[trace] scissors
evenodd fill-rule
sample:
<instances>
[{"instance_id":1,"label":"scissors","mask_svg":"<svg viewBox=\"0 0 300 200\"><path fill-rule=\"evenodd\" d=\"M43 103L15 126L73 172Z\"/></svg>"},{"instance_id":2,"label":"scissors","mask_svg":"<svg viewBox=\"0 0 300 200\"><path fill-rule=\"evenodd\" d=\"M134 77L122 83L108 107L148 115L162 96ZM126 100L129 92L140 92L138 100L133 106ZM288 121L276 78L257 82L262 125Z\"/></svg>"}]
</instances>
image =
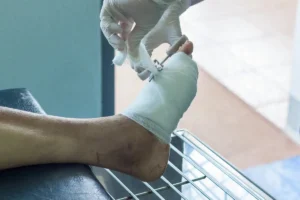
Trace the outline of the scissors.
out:
<instances>
[{"instance_id":1,"label":"scissors","mask_svg":"<svg viewBox=\"0 0 300 200\"><path fill-rule=\"evenodd\" d=\"M188 40L187 36L183 35L182 35L180 39L168 49L166 53L167 53L167 55L163 61L161 62L159 62L156 58L154 61L155 67L156 67L158 71L162 71L164 66L163 64L167 61L168 57L169 58L178 51L181 46ZM153 73L149 78L149 82L151 82L153 80L154 76Z\"/></svg>"}]
</instances>

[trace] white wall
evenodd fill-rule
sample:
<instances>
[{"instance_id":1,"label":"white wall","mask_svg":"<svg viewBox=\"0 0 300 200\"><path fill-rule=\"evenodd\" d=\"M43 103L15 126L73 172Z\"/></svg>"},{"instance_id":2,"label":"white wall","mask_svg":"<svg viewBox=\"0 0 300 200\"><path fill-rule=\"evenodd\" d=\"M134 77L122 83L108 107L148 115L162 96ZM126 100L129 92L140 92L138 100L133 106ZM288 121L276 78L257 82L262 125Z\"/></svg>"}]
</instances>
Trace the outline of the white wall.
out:
<instances>
[{"instance_id":1,"label":"white wall","mask_svg":"<svg viewBox=\"0 0 300 200\"><path fill-rule=\"evenodd\" d=\"M101 115L101 90L100 41L99 18L100 0L49 0L45 1L39 0L0 0L0 89L5 89L19 87L25 87L29 89L37 99L48 114L73 117L95 117Z\"/></svg>"},{"instance_id":2,"label":"white wall","mask_svg":"<svg viewBox=\"0 0 300 200\"><path fill-rule=\"evenodd\" d=\"M300 101L300 3L298 3L297 16L297 18L295 31L294 48L295 46L294 53L294 59L292 71L292 79L291 90L291 94Z\"/></svg>"},{"instance_id":3,"label":"white wall","mask_svg":"<svg viewBox=\"0 0 300 200\"><path fill-rule=\"evenodd\" d=\"M300 4L298 1L297 15L294 44L294 55L292 70L292 76L290 92L289 109L287 125L287 132L293 139L299 143L300 143Z\"/></svg>"}]
</instances>

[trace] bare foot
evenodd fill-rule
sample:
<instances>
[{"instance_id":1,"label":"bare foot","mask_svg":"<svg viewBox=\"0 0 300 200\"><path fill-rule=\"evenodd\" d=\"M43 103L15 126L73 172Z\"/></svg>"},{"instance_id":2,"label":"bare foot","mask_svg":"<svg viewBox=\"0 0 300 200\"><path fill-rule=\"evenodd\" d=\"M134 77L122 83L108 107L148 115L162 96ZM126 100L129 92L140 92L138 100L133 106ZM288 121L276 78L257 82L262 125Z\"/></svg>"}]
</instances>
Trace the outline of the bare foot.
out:
<instances>
[{"instance_id":1,"label":"bare foot","mask_svg":"<svg viewBox=\"0 0 300 200\"><path fill-rule=\"evenodd\" d=\"M110 128L111 126L118 130L111 131L119 133L116 135L108 135L98 141L90 142L90 146L96 145L105 145L108 147L102 148L102 152L97 152L97 149L92 151L96 152L96 163L94 156L93 161L91 164L112 169L126 173L144 181L153 181L159 178L164 172L167 166L168 160L169 159L170 145L161 142L150 132L140 125L128 118L122 115L117 115L107 119L106 126ZM187 42L178 50L189 55L193 52L193 46L192 42ZM98 143L104 140L106 144ZM108 151L103 152L104 148Z\"/></svg>"}]
</instances>

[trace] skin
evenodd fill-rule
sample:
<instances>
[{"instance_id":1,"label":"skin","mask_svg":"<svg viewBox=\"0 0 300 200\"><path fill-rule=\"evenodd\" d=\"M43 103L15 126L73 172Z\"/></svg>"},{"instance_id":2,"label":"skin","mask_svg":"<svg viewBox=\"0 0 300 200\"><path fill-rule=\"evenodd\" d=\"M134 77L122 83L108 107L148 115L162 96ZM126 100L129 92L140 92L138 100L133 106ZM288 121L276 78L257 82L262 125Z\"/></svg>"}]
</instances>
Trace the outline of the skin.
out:
<instances>
[{"instance_id":1,"label":"skin","mask_svg":"<svg viewBox=\"0 0 300 200\"><path fill-rule=\"evenodd\" d=\"M169 156L170 146L162 143L150 132L135 122L122 115L118 115L107 117L88 119L81 119L65 118L53 116L36 114L3 107L0 107L0 170L30 165L53 163L79 163L97 166L119 171L130 175L144 181L153 181L160 177L163 173L166 167ZM193 50L193 44L188 42L180 48L180 51L191 54Z\"/></svg>"}]
</instances>

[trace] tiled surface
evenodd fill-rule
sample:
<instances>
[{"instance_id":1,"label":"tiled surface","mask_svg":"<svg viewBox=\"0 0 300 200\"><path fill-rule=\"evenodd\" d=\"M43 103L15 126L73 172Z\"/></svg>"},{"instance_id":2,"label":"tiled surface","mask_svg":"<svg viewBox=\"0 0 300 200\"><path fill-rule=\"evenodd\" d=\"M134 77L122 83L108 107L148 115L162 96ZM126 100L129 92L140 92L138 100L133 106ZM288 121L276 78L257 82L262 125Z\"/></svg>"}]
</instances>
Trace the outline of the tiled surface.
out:
<instances>
[{"instance_id":1,"label":"tiled surface","mask_svg":"<svg viewBox=\"0 0 300 200\"><path fill-rule=\"evenodd\" d=\"M289 159L276 162L269 164L256 167L245 170L244 173L246 175L258 184L262 186L264 190L265 190L278 200L300 200L300 182L299 184L300 174L299 168L300 162L300 157L298 156Z\"/></svg>"},{"instance_id":2,"label":"tiled surface","mask_svg":"<svg viewBox=\"0 0 300 200\"><path fill-rule=\"evenodd\" d=\"M291 70L292 66L290 65L276 65L278 66L270 67L264 67L256 68L255 71L256 73L261 75L264 79L266 79L275 86L280 89L285 91L286 92L290 92L291 73Z\"/></svg>"},{"instance_id":3,"label":"tiled surface","mask_svg":"<svg viewBox=\"0 0 300 200\"><path fill-rule=\"evenodd\" d=\"M270 106L276 103L280 104L287 100L289 74L286 69L290 68L290 57L289 53L291 46L296 0L248 0L244 1L236 0L206 0L185 13L182 19L183 32L194 42L195 46L193 57L205 71L200 71L197 95L193 103L180 122L179 128L185 128L196 134L202 140L211 146L218 152L239 168L245 168L286 158L291 156L300 154L300 148L289 139L275 126L261 116L259 112L282 126L284 119L284 105ZM133 101L145 83L140 81L129 65L116 68L116 112L119 113ZM263 55L269 56L264 39L284 54L287 58L275 58L280 64L271 64L263 58L263 62L269 64L260 66L257 61L246 60L246 46L241 58L237 51L231 51L236 47L242 48L243 44L249 44L256 39L263 42L256 42L254 46L261 46ZM230 35L223 24L222 31L226 31L228 39L220 41L217 33L209 34L217 29L220 20L229 24L234 29L233 23L239 23L241 27L250 29L251 33L241 30L242 37L237 34ZM154 52L153 58L161 58L168 46L164 45ZM230 83L230 87L225 88L220 83ZM235 93L239 92L240 98L230 92L227 88ZM271 50L270 55L278 55L275 50ZM254 109L248 106L249 104L259 106ZM280 43L273 38L281 38ZM251 56L256 56L255 52L251 52ZM280 108L281 112L275 112L278 108ZM240 79L245 76L245 80ZM238 37L237 41L233 40ZM243 102L247 101L248 105ZM254 61L257 65L253 65Z\"/></svg>"},{"instance_id":4,"label":"tiled surface","mask_svg":"<svg viewBox=\"0 0 300 200\"><path fill-rule=\"evenodd\" d=\"M269 104L265 106L259 107L257 110L259 113L266 117L272 122L276 125L281 129L283 129L285 128L288 112L288 102L289 101L285 100L280 102L275 102L271 104Z\"/></svg>"},{"instance_id":5,"label":"tiled surface","mask_svg":"<svg viewBox=\"0 0 300 200\"><path fill-rule=\"evenodd\" d=\"M205 72L200 71L197 95L191 106L180 122L179 128L186 128L197 135L203 141L208 144L231 162L238 167L243 168L265 163L295 155L300 154L300 147L295 144L276 127L261 116L252 108L243 101L227 90L227 89Z\"/></svg>"},{"instance_id":6,"label":"tiled surface","mask_svg":"<svg viewBox=\"0 0 300 200\"><path fill-rule=\"evenodd\" d=\"M181 18L183 31L195 44L195 49L194 58L206 71L236 94L242 99L256 109L266 105L286 100L289 94L290 76L291 78L290 69L292 64L293 40L293 36L295 24L295 17L297 0L291 0L287 1L283 0L249 0L245 1L233 0L224 1L220 0L209 0L201 3L188 10ZM266 108L262 115L281 128L285 122L285 115L279 116L282 112L276 113L269 112ZM274 121L274 114L278 115Z\"/></svg>"},{"instance_id":7,"label":"tiled surface","mask_svg":"<svg viewBox=\"0 0 300 200\"><path fill-rule=\"evenodd\" d=\"M211 74L218 80L222 82L225 78L235 76L237 73L244 72L251 70L251 67L249 66L242 60L237 57L234 57L232 52L230 52L226 47L217 45L215 46L208 46L200 50L196 47L195 46L194 60L198 63L202 65L205 70ZM200 54L199 56L197 55ZM232 59L227 59L230 58Z\"/></svg>"},{"instance_id":8,"label":"tiled surface","mask_svg":"<svg viewBox=\"0 0 300 200\"><path fill-rule=\"evenodd\" d=\"M197 26L197 31L201 32L204 36L209 38L213 40L218 43L229 43L234 42L238 40L244 40L255 37L259 37L263 35L263 32L252 24L241 18L233 17L227 17L229 18L225 18L218 20L211 21L210 23L198 23ZM192 25L194 23L188 19L188 24ZM184 19L181 23L185 23ZM185 29L185 25L183 25L183 29Z\"/></svg>"},{"instance_id":9,"label":"tiled surface","mask_svg":"<svg viewBox=\"0 0 300 200\"><path fill-rule=\"evenodd\" d=\"M252 71L246 72L240 72L232 76L227 77L223 81L224 85L230 89L247 103L255 108L275 102L280 101L287 100L289 94L278 87L277 87L271 82L266 80L263 76Z\"/></svg>"},{"instance_id":10,"label":"tiled surface","mask_svg":"<svg viewBox=\"0 0 300 200\"><path fill-rule=\"evenodd\" d=\"M277 35L275 36L271 36L264 38L256 39L252 39L248 41L230 45L230 50L235 56L240 58L253 67L269 66L271 68L274 66L283 65L281 64L291 63L292 53L292 49L290 44L289 46L290 41L288 37L285 37L281 35Z\"/></svg>"}]
</instances>

